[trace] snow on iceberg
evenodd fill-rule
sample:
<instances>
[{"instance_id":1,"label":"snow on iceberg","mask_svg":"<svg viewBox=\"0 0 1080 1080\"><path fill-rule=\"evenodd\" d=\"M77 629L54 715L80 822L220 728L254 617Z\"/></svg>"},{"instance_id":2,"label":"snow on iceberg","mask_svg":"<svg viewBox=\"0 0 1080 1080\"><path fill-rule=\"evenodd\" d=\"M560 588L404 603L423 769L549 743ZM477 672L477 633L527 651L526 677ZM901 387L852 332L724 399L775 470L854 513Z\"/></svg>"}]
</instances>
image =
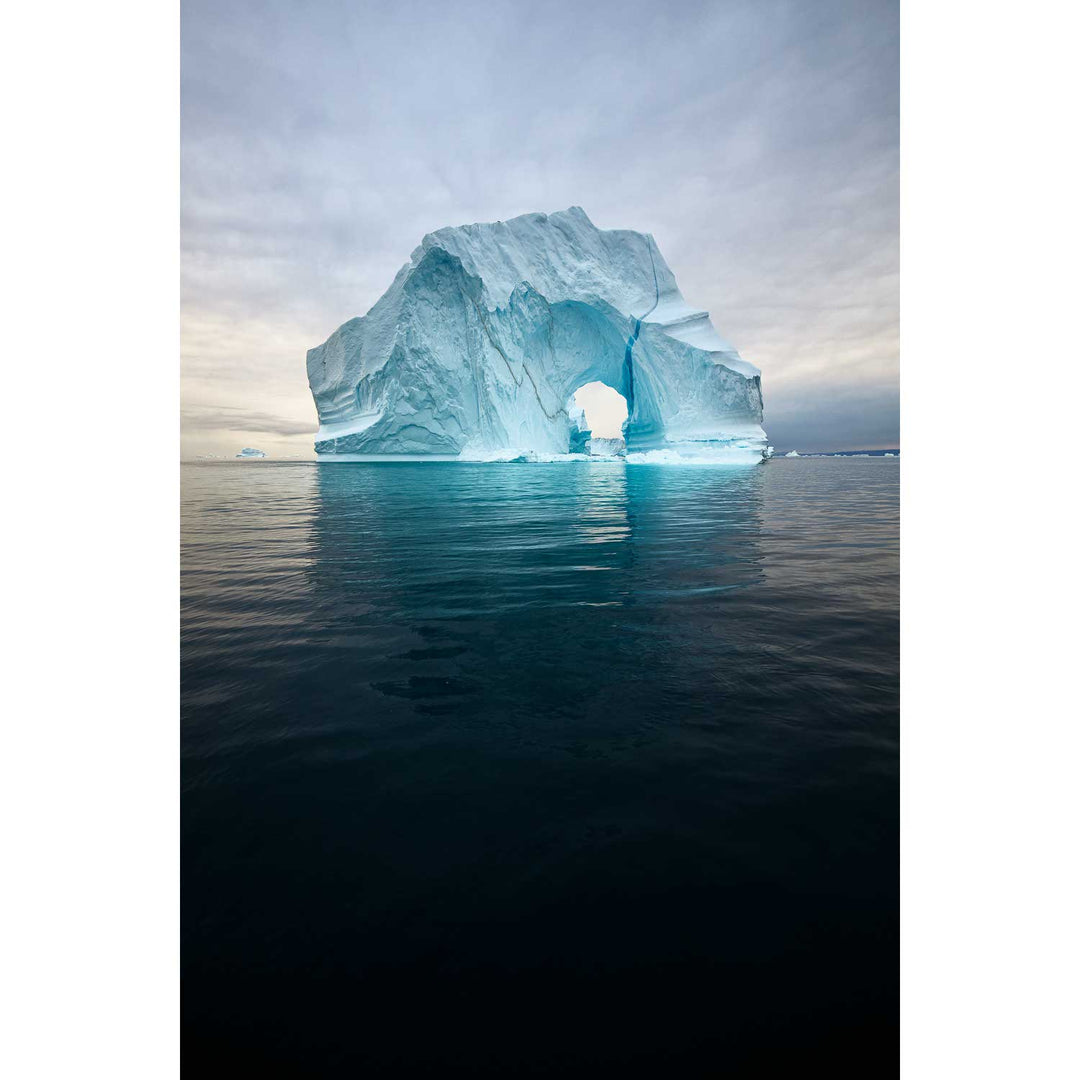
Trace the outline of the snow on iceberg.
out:
<instances>
[{"instance_id":1,"label":"snow on iceberg","mask_svg":"<svg viewBox=\"0 0 1080 1080\"><path fill-rule=\"evenodd\" d=\"M628 461L684 459L754 463L767 457L759 371L718 335L707 314L686 304L652 236L629 230L598 230L579 206L551 214L531 213L508 221L441 229L428 235L367 315L348 321L307 355L307 371L320 422L315 448L321 460L426 459L489 460L546 460L565 454L584 461L590 436L573 394L585 384L600 381L624 396L629 414L622 430Z\"/></svg>"}]
</instances>

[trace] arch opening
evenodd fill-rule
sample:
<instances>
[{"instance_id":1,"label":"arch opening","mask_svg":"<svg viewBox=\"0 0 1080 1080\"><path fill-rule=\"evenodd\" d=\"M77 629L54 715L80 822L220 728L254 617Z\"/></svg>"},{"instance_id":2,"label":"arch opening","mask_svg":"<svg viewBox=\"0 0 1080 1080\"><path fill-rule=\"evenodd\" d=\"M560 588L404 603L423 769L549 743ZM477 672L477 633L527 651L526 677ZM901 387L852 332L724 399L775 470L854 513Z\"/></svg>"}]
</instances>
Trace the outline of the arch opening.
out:
<instances>
[{"instance_id":1,"label":"arch opening","mask_svg":"<svg viewBox=\"0 0 1080 1080\"><path fill-rule=\"evenodd\" d=\"M571 420L570 451L601 455L619 454L625 452L625 439L624 432L628 416L628 403L624 396L608 384L594 380L581 386L571 395L567 410Z\"/></svg>"}]
</instances>

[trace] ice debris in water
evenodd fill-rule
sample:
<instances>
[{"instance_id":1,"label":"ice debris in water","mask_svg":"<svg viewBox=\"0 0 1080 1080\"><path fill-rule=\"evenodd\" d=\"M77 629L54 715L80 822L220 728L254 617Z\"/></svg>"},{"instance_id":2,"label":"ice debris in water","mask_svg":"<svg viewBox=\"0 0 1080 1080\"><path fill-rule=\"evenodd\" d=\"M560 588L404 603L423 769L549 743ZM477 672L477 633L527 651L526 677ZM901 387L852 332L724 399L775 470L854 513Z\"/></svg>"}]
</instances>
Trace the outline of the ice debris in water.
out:
<instances>
[{"instance_id":1,"label":"ice debris in water","mask_svg":"<svg viewBox=\"0 0 1080 1080\"><path fill-rule=\"evenodd\" d=\"M626 447L624 439L620 437L610 438L603 438L594 436L586 444L586 451L590 456L609 457L626 456Z\"/></svg>"},{"instance_id":2,"label":"ice debris in water","mask_svg":"<svg viewBox=\"0 0 1080 1080\"><path fill-rule=\"evenodd\" d=\"M680 460L758 463L770 454L762 424L760 372L718 335L705 312L687 305L652 236L628 230L599 230L578 206L552 214L532 213L503 222L445 228L427 235L385 293L365 316L348 321L307 355L308 376L320 421L315 447L321 460L432 458L464 460L588 460L592 438L573 396L583 385L599 381L624 396L629 414L621 432L628 463Z\"/></svg>"}]
</instances>

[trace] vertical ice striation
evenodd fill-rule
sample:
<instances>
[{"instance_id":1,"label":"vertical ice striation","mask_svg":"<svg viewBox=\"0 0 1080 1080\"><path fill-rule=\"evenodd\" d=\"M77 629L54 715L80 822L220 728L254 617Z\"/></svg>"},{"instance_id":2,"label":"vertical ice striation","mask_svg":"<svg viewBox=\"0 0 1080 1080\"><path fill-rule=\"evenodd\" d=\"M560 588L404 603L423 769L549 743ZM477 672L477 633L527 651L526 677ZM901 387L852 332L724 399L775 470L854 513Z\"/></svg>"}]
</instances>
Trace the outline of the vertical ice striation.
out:
<instances>
[{"instance_id":1,"label":"vertical ice striation","mask_svg":"<svg viewBox=\"0 0 1080 1080\"><path fill-rule=\"evenodd\" d=\"M652 237L630 230L598 230L579 207L552 214L528 214L508 221L441 229L427 236L368 315L347 322L307 356L308 378L321 421L315 448L321 456L421 456L489 458L581 452L589 438L584 418L570 400L581 385L599 380L618 391L627 400L628 416L623 431L628 455L708 457L759 462L766 454L759 372L716 333L707 314L686 304Z\"/></svg>"}]
</instances>

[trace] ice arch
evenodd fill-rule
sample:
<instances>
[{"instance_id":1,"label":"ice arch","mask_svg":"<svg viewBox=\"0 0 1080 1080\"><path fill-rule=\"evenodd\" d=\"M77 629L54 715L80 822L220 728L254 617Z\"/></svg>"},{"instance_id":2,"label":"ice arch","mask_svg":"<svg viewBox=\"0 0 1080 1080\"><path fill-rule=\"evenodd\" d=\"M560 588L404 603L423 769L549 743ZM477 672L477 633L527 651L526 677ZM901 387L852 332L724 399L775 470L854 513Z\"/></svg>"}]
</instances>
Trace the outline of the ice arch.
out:
<instances>
[{"instance_id":1,"label":"ice arch","mask_svg":"<svg viewBox=\"0 0 1080 1080\"><path fill-rule=\"evenodd\" d=\"M428 235L368 315L343 324L324 344L308 352L308 375L321 423L315 447L321 457L491 457L569 452L575 427L566 404L583 384L602 381L626 398L629 412L625 433L628 452L719 453L746 460L760 460L765 452L759 372L716 334L705 312L687 306L651 236L628 230L598 230L579 207L554 214L530 214L504 222L444 229Z\"/></svg>"}]
</instances>

